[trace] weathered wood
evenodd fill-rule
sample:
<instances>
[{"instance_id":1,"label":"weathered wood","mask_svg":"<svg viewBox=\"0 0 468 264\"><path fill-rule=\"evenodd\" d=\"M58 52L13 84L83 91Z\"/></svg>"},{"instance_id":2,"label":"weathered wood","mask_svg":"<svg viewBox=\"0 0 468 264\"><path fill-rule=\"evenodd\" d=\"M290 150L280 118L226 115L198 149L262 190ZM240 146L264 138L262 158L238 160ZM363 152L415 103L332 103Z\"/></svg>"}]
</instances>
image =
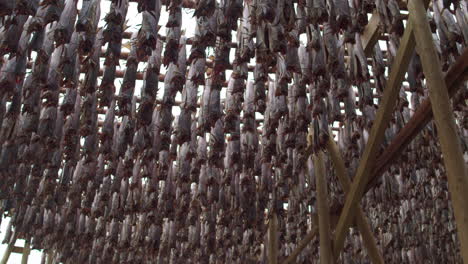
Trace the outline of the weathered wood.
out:
<instances>
[{"instance_id":1,"label":"weathered wood","mask_svg":"<svg viewBox=\"0 0 468 264\"><path fill-rule=\"evenodd\" d=\"M271 264L277 264L278 262L278 229L278 221L277 214L273 212L269 220L268 231L268 263Z\"/></svg>"},{"instance_id":2,"label":"weathered wood","mask_svg":"<svg viewBox=\"0 0 468 264\"><path fill-rule=\"evenodd\" d=\"M23 254L24 251L23 250L24 248L16 246L13 246L12 250L12 254L13 253Z\"/></svg>"},{"instance_id":3,"label":"weathered wood","mask_svg":"<svg viewBox=\"0 0 468 264\"><path fill-rule=\"evenodd\" d=\"M396 104L401 83L407 70L411 56L415 47L415 39L412 31L413 27L411 19L406 28L403 36L401 40L399 49L393 63L389 77L385 87L383 97L380 102L379 107L370 134L368 141L363 154L352 185L348 194L335 232L334 247L334 256L336 260L343 246L345 237L352 220L356 213L356 207L363 194L365 188L367 184L379 150L383 141L385 131L387 128Z\"/></svg>"},{"instance_id":4,"label":"weathered wood","mask_svg":"<svg viewBox=\"0 0 468 264\"><path fill-rule=\"evenodd\" d=\"M355 220L357 226L362 236L363 241L368 253L372 263L384 263L383 258L378 248L372 231L370 225L366 219L365 215L361 208L358 205L358 211L356 215ZM351 181L347 175L346 170L345 164L340 154L340 152L332 136L330 136L328 141L327 148L335 169L336 175L346 195L348 193L351 185Z\"/></svg>"},{"instance_id":5,"label":"weathered wood","mask_svg":"<svg viewBox=\"0 0 468 264\"><path fill-rule=\"evenodd\" d=\"M25 243L23 250L22 258L21 260L21 264L27 264L28 262L28 260L30 252L30 242L26 240Z\"/></svg>"},{"instance_id":6,"label":"weathered wood","mask_svg":"<svg viewBox=\"0 0 468 264\"><path fill-rule=\"evenodd\" d=\"M367 57L368 56L369 56L373 50L374 47L378 40L381 33L379 26L380 22L380 17L378 13L374 12L369 22L361 36L362 43L364 51Z\"/></svg>"},{"instance_id":7,"label":"weathered wood","mask_svg":"<svg viewBox=\"0 0 468 264\"><path fill-rule=\"evenodd\" d=\"M460 241L460 252L465 263L468 263L468 175L466 166L454 117L446 85L441 71L441 67L435 47L423 4L422 0L412 0L407 4L411 14L409 22L414 24L414 31L423 68L429 89L429 95L431 102L434 118L443 155L443 159L447 173L448 184L452 202L457 228L458 237Z\"/></svg>"},{"instance_id":8,"label":"weathered wood","mask_svg":"<svg viewBox=\"0 0 468 264\"><path fill-rule=\"evenodd\" d=\"M0 264L7 264L10 256L13 251L14 245L17 239L17 234L16 231L13 235L13 236L8 244L6 249L5 250L4 254L0 262Z\"/></svg>"},{"instance_id":9,"label":"weathered wood","mask_svg":"<svg viewBox=\"0 0 468 264\"><path fill-rule=\"evenodd\" d=\"M323 152L320 151L313 156L316 182L317 202L318 221L319 229L319 238L320 246L319 250L320 258L320 263L325 264L332 263L333 260L331 239L330 216L328 200L328 190L326 178L326 173L323 156Z\"/></svg>"},{"instance_id":10,"label":"weathered wood","mask_svg":"<svg viewBox=\"0 0 468 264\"><path fill-rule=\"evenodd\" d=\"M392 164L410 143L428 123L432 120L433 116L430 99L428 98L421 103L421 104L407 123L400 131L381 155L376 162L376 165L365 191L366 192L374 186L380 177ZM468 78L468 48L465 48L464 52L450 68L445 76L445 83L448 88L448 93L450 98L454 96L460 89Z\"/></svg>"},{"instance_id":11,"label":"weathered wood","mask_svg":"<svg viewBox=\"0 0 468 264\"><path fill-rule=\"evenodd\" d=\"M46 264L53 264L55 253L54 253L50 251L51 252L47 252L47 257L46 262L47 260Z\"/></svg>"}]
</instances>

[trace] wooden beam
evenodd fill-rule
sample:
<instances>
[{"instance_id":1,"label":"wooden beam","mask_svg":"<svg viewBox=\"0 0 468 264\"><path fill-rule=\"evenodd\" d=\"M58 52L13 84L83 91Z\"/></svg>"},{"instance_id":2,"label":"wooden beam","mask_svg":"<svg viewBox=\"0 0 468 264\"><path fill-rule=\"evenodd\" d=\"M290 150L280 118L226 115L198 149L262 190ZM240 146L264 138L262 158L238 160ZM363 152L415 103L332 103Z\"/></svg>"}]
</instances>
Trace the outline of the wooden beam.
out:
<instances>
[{"instance_id":1,"label":"wooden beam","mask_svg":"<svg viewBox=\"0 0 468 264\"><path fill-rule=\"evenodd\" d=\"M326 173L322 151L318 151L313 157L316 183L317 209L318 216L319 234L319 246L320 264L330 264L333 260L331 239L330 216L328 200L328 188L326 178Z\"/></svg>"},{"instance_id":2,"label":"wooden beam","mask_svg":"<svg viewBox=\"0 0 468 264\"><path fill-rule=\"evenodd\" d=\"M278 235L277 231L278 227L278 222L277 215L274 211L269 219L268 228L268 263L271 264L277 264L278 262Z\"/></svg>"},{"instance_id":3,"label":"wooden beam","mask_svg":"<svg viewBox=\"0 0 468 264\"><path fill-rule=\"evenodd\" d=\"M55 253L51 251L48 251L47 254L47 260L46 264L53 264L55 255Z\"/></svg>"},{"instance_id":4,"label":"wooden beam","mask_svg":"<svg viewBox=\"0 0 468 264\"><path fill-rule=\"evenodd\" d=\"M384 263L383 258L378 248L372 231L370 225L366 219L365 215L361 208L358 205L358 210L356 214L355 221L358 228L360 232L365 246L372 263ZM351 185L351 179L347 176L345 164L340 153L339 149L332 136L330 136L327 145L327 149L334 166L337 177L344 192L346 195L348 193Z\"/></svg>"},{"instance_id":5,"label":"wooden beam","mask_svg":"<svg viewBox=\"0 0 468 264\"><path fill-rule=\"evenodd\" d=\"M14 246L12 248L12 253L23 254L23 249L22 247Z\"/></svg>"},{"instance_id":6,"label":"wooden beam","mask_svg":"<svg viewBox=\"0 0 468 264\"><path fill-rule=\"evenodd\" d=\"M366 192L373 187L374 187L380 177L391 165L409 144L425 127L433 117L430 99L424 100L408 122L399 132L378 159L365 191ZM468 48L465 48L464 52L459 56L454 64L450 68L445 76L445 83L448 88L448 93L450 98L454 96L460 89L468 78Z\"/></svg>"},{"instance_id":7,"label":"wooden beam","mask_svg":"<svg viewBox=\"0 0 468 264\"><path fill-rule=\"evenodd\" d=\"M418 49L424 73L429 89L429 96L431 101L434 118L437 129L437 133L441 147L444 162L447 174L448 185L452 202L457 228L458 237L460 241L460 250L464 263L468 263L468 175L466 166L461 147L461 142L458 134L454 117L446 85L441 71L441 67L426 15L426 11L421 0L411 0L408 4L408 8L410 12L410 22L414 24L414 31L417 41Z\"/></svg>"},{"instance_id":8,"label":"wooden beam","mask_svg":"<svg viewBox=\"0 0 468 264\"><path fill-rule=\"evenodd\" d=\"M25 244L23 250L22 258L21 260L21 264L27 264L28 262L28 260L30 252L30 242L27 240L25 240Z\"/></svg>"},{"instance_id":9,"label":"wooden beam","mask_svg":"<svg viewBox=\"0 0 468 264\"><path fill-rule=\"evenodd\" d=\"M18 234L16 233L18 232L14 232L13 236L9 242L6 249L5 250L4 254L0 262L0 264L7 264L8 262L8 260L12 252L14 247L15 247L14 245L17 239Z\"/></svg>"},{"instance_id":10,"label":"wooden beam","mask_svg":"<svg viewBox=\"0 0 468 264\"><path fill-rule=\"evenodd\" d=\"M6 249L5 250L4 254L1 261L0 260L0 264L7 264L9 258L12 252L12 246L8 245Z\"/></svg>"},{"instance_id":11,"label":"wooden beam","mask_svg":"<svg viewBox=\"0 0 468 264\"><path fill-rule=\"evenodd\" d=\"M389 77L382 97L379 106L370 134L366 147L363 154L352 185L348 194L335 232L334 247L334 253L335 261L338 257L343 246L345 237L349 227L356 213L356 207L362 196L369 179L370 175L375 164L376 157L383 141L385 131L387 128L395 107L402 81L407 70L411 56L415 47L415 38L413 34L413 25L411 20L407 23L407 27L401 40L399 49L393 63ZM427 5L428 0L425 0Z\"/></svg>"},{"instance_id":12,"label":"wooden beam","mask_svg":"<svg viewBox=\"0 0 468 264\"><path fill-rule=\"evenodd\" d=\"M361 36L361 39L365 55L368 57L372 54L375 45L378 41L380 34L381 36L381 31L379 26L380 22L380 17L377 11L374 11L374 12L366 27L363 32Z\"/></svg>"}]
</instances>

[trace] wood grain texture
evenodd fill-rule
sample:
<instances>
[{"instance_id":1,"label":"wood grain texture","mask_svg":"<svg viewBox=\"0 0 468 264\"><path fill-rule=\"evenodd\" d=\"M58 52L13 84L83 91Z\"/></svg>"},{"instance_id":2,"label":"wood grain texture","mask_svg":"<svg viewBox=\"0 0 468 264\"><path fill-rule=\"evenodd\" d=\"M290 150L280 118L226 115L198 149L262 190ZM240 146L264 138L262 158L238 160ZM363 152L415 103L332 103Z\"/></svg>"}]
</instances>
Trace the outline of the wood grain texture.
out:
<instances>
[{"instance_id":1,"label":"wood grain texture","mask_svg":"<svg viewBox=\"0 0 468 264\"><path fill-rule=\"evenodd\" d=\"M459 136L457 131L452 108L450 102L447 86L442 74L441 67L435 47L423 3L421 0L412 0L408 2L408 7L411 14L409 22L414 24L414 34L415 34L423 68L429 88L429 95L431 102L435 122L438 132L438 137L443 155L443 159L447 173L448 184L457 225L457 231L461 246L460 250L465 263L468 263L468 176L466 164L464 159Z\"/></svg>"}]
</instances>

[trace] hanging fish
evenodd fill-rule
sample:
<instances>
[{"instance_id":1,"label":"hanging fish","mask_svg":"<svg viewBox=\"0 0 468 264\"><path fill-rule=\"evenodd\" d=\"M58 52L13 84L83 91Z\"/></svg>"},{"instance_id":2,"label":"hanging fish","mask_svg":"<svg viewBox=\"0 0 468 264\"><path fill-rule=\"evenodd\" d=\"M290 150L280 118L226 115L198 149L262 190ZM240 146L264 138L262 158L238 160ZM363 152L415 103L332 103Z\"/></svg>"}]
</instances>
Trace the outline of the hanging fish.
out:
<instances>
[{"instance_id":1,"label":"hanging fish","mask_svg":"<svg viewBox=\"0 0 468 264\"><path fill-rule=\"evenodd\" d=\"M162 103L166 105L171 106L175 104L175 97L177 93L178 92L182 90L182 87L185 81L185 79L176 64L172 63L171 62L167 70L164 80L164 92L163 96Z\"/></svg>"},{"instance_id":2,"label":"hanging fish","mask_svg":"<svg viewBox=\"0 0 468 264\"><path fill-rule=\"evenodd\" d=\"M181 145L186 142L190 140L191 130L191 118L190 111L187 110L183 108L180 114L176 120L176 125L174 128L174 133L176 137L177 141L176 139L177 144Z\"/></svg>"},{"instance_id":3,"label":"hanging fish","mask_svg":"<svg viewBox=\"0 0 468 264\"><path fill-rule=\"evenodd\" d=\"M78 41L79 33L73 32L69 43L65 44L63 49L58 67L60 73L60 85L69 88L75 89L78 84L78 80L80 65L79 61L78 61L76 52L78 47Z\"/></svg>"},{"instance_id":4,"label":"hanging fish","mask_svg":"<svg viewBox=\"0 0 468 264\"><path fill-rule=\"evenodd\" d=\"M138 65L138 59L136 53L137 46L136 45L135 40L137 36L137 33L133 33L132 36L133 43L131 49L131 51L127 60L126 67L118 99L119 115L121 116L125 116L129 114L131 110L131 103L134 92Z\"/></svg>"},{"instance_id":5,"label":"hanging fish","mask_svg":"<svg viewBox=\"0 0 468 264\"><path fill-rule=\"evenodd\" d=\"M5 25L0 33L0 56L5 56L3 55L9 54L11 59L11 56L17 52L18 47L18 43L22 34L24 25L28 19L28 15L18 15L10 18L9 26ZM30 27L34 21L30 21L25 25Z\"/></svg>"},{"instance_id":6,"label":"hanging fish","mask_svg":"<svg viewBox=\"0 0 468 264\"><path fill-rule=\"evenodd\" d=\"M100 29L96 36L96 40L93 47L92 52L89 57L88 57L81 62L86 68L87 70L84 77L83 86L80 87L80 94L87 93L94 93L97 89L97 79L99 72L100 63L99 62L99 58L101 53L102 35L102 30Z\"/></svg>"},{"instance_id":7,"label":"hanging fish","mask_svg":"<svg viewBox=\"0 0 468 264\"><path fill-rule=\"evenodd\" d=\"M54 33L54 39L56 43L56 46L58 46L69 43L72 36L74 26L77 14L77 2L74 0L66 0L65 5L63 11L60 16L57 26Z\"/></svg>"},{"instance_id":8,"label":"hanging fish","mask_svg":"<svg viewBox=\"0 0 468 264\"><path fill-rule=\"evenodd\" d=\"M145 57L150 55L152 50L156 49L158 25L161 9L161 4L160 0L152 0L151 2L152 6L145 9L142 13L143 20L137 36L136 41L137 56L140 61L143 61Z\"/></svg>"},{"instance_id":9,"label":"hanging fish","mask_svg":"<svg viewBox=\"0 0 468 264\"><path fill-rule=\"evenodd\" d=\"M43 0L39 2L39 7L36 12L31 23L28 28L29 33L38 31L42 30L49 24L59 20L64 7L64 0Z\"/></svg>"}]
</instances>

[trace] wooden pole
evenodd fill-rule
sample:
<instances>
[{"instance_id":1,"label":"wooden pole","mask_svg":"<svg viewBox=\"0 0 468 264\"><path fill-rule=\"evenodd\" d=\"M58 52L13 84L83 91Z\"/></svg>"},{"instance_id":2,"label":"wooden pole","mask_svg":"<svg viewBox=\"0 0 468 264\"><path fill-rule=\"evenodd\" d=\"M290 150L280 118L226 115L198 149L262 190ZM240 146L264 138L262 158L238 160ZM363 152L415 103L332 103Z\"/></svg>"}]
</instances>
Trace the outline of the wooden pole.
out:
<instances>
[{"instance_id":1,"label":"wooden pole","mask_svg":"<svg viewBox=\"0 0 468 264\"><path fill-rule=\"evenodd\" d=\"M464 263L468 263L468 177L466 165L463 156L460 139L456 129L456 125L445 82L441 71L441 67L435 47L423 4L421 0L412 0L407 4L411 15L410 20L414 25L414 31L417 41L418 49L427 83L429 88L429 95L431 102L444 162L447 173L448 184L452 202L461 248L460 250Z\"/></svg>"},{"instance_id":2,"label":"wooden pole","mask_svg":"<svg viewBox=\"0 0 468 264\"><path fill-rule=\"evenodd\" d=\"M28 262L28 260L30 252L30 242L27 240L25 240L25 244L23 250L22 258L21 260L21 264L27 264Z\"/></svg>"},{"instance_id":3,"label":"wooden pole","mask_svg":"<svg viewBox=\"0 0 468 264\"><path fill-rule=\"evenodd\" d=\"M53 264L54 259L54 255L55 255L52 251L48 251L50 252L47 252L47 260L46 264Z\"/></svg>"},{"instance_id":4,"label":"wooden pole","mask_svg":"<svg viewBox=\"0 0 468 264\"><path fill-rule=\"evenodd\" d=\"M13 246L9 244L6 249L4 253L3 257L0 263L3 264L7 264L9 258L11 254Z\"/></svg>"},{"instance_id":5,"label":"wooden pole","mask_svg":"<svg viewBox=\"0 0 468 264\"><path fill-rule=\"evenodd\" d=\"M369 224L366 220L366 218L361 208L358 205L358 208L355 219L358 228L362 236L363 242L366 248L372 263L384 263L383 258L377 246L373 233ZM335 142L332 136L330 136L328 141L327 148L334 166L337 177L346 195L348 193L351 185L351 182L348 176L347 176L345 164L340 154L338 147Z\"/></svg>"},{"instance_id":6,"label":"wooden pole","mask_svg":"<svg viewBox=\"0 0 468 264\"><path fill-rule=\"evenodd\" d=\"M365 54L368 58L374 49L375 45L377 42L381 32L379 28L379 25L381 22L378 12L374 12L371 18L365 28L361 36L361 40Z\"/></svg>"},{"instance_id":7,"label":"wooden pole","mask_svg":"<svg viewBox=\"0 0 468 264\"><path fill-rule=\"evenodd\" d=\"M329 264L333 262L331 243L330 215L329 211L328 198L327 184L326 179L326 174L323 157L323 153L324 152L320 151L314 155L314 166L316 182L317 200L317 206L319 229L319 240L320 246L319 250L320 254L320 264Z\"/></svg>"},{"instance_id":8,"label":"wooden pole","mask_svg":"<svg viewBox=\"0 0 468 264\"><path fill-rule=\"evenodd\" d=\"M271 264L277 264L278 262L278 236L277 232L278 224L277 214L273 212L269 220L268 235L268 263Z\"/></svg>"},{"instance_id":9,"label":"wooden pole","mask_svg":"<svg viewBox=\"0 0 468 264\"><path fill-rule=\"evenodd\" d=\"M13 235L12 239L10 240L6 249L3 256L2 261L1 259L0 264L7 264L8 262L8 260L13 250L15 243L17 239L17 235L16 231Z\"/></svg>"}]
</instances>

